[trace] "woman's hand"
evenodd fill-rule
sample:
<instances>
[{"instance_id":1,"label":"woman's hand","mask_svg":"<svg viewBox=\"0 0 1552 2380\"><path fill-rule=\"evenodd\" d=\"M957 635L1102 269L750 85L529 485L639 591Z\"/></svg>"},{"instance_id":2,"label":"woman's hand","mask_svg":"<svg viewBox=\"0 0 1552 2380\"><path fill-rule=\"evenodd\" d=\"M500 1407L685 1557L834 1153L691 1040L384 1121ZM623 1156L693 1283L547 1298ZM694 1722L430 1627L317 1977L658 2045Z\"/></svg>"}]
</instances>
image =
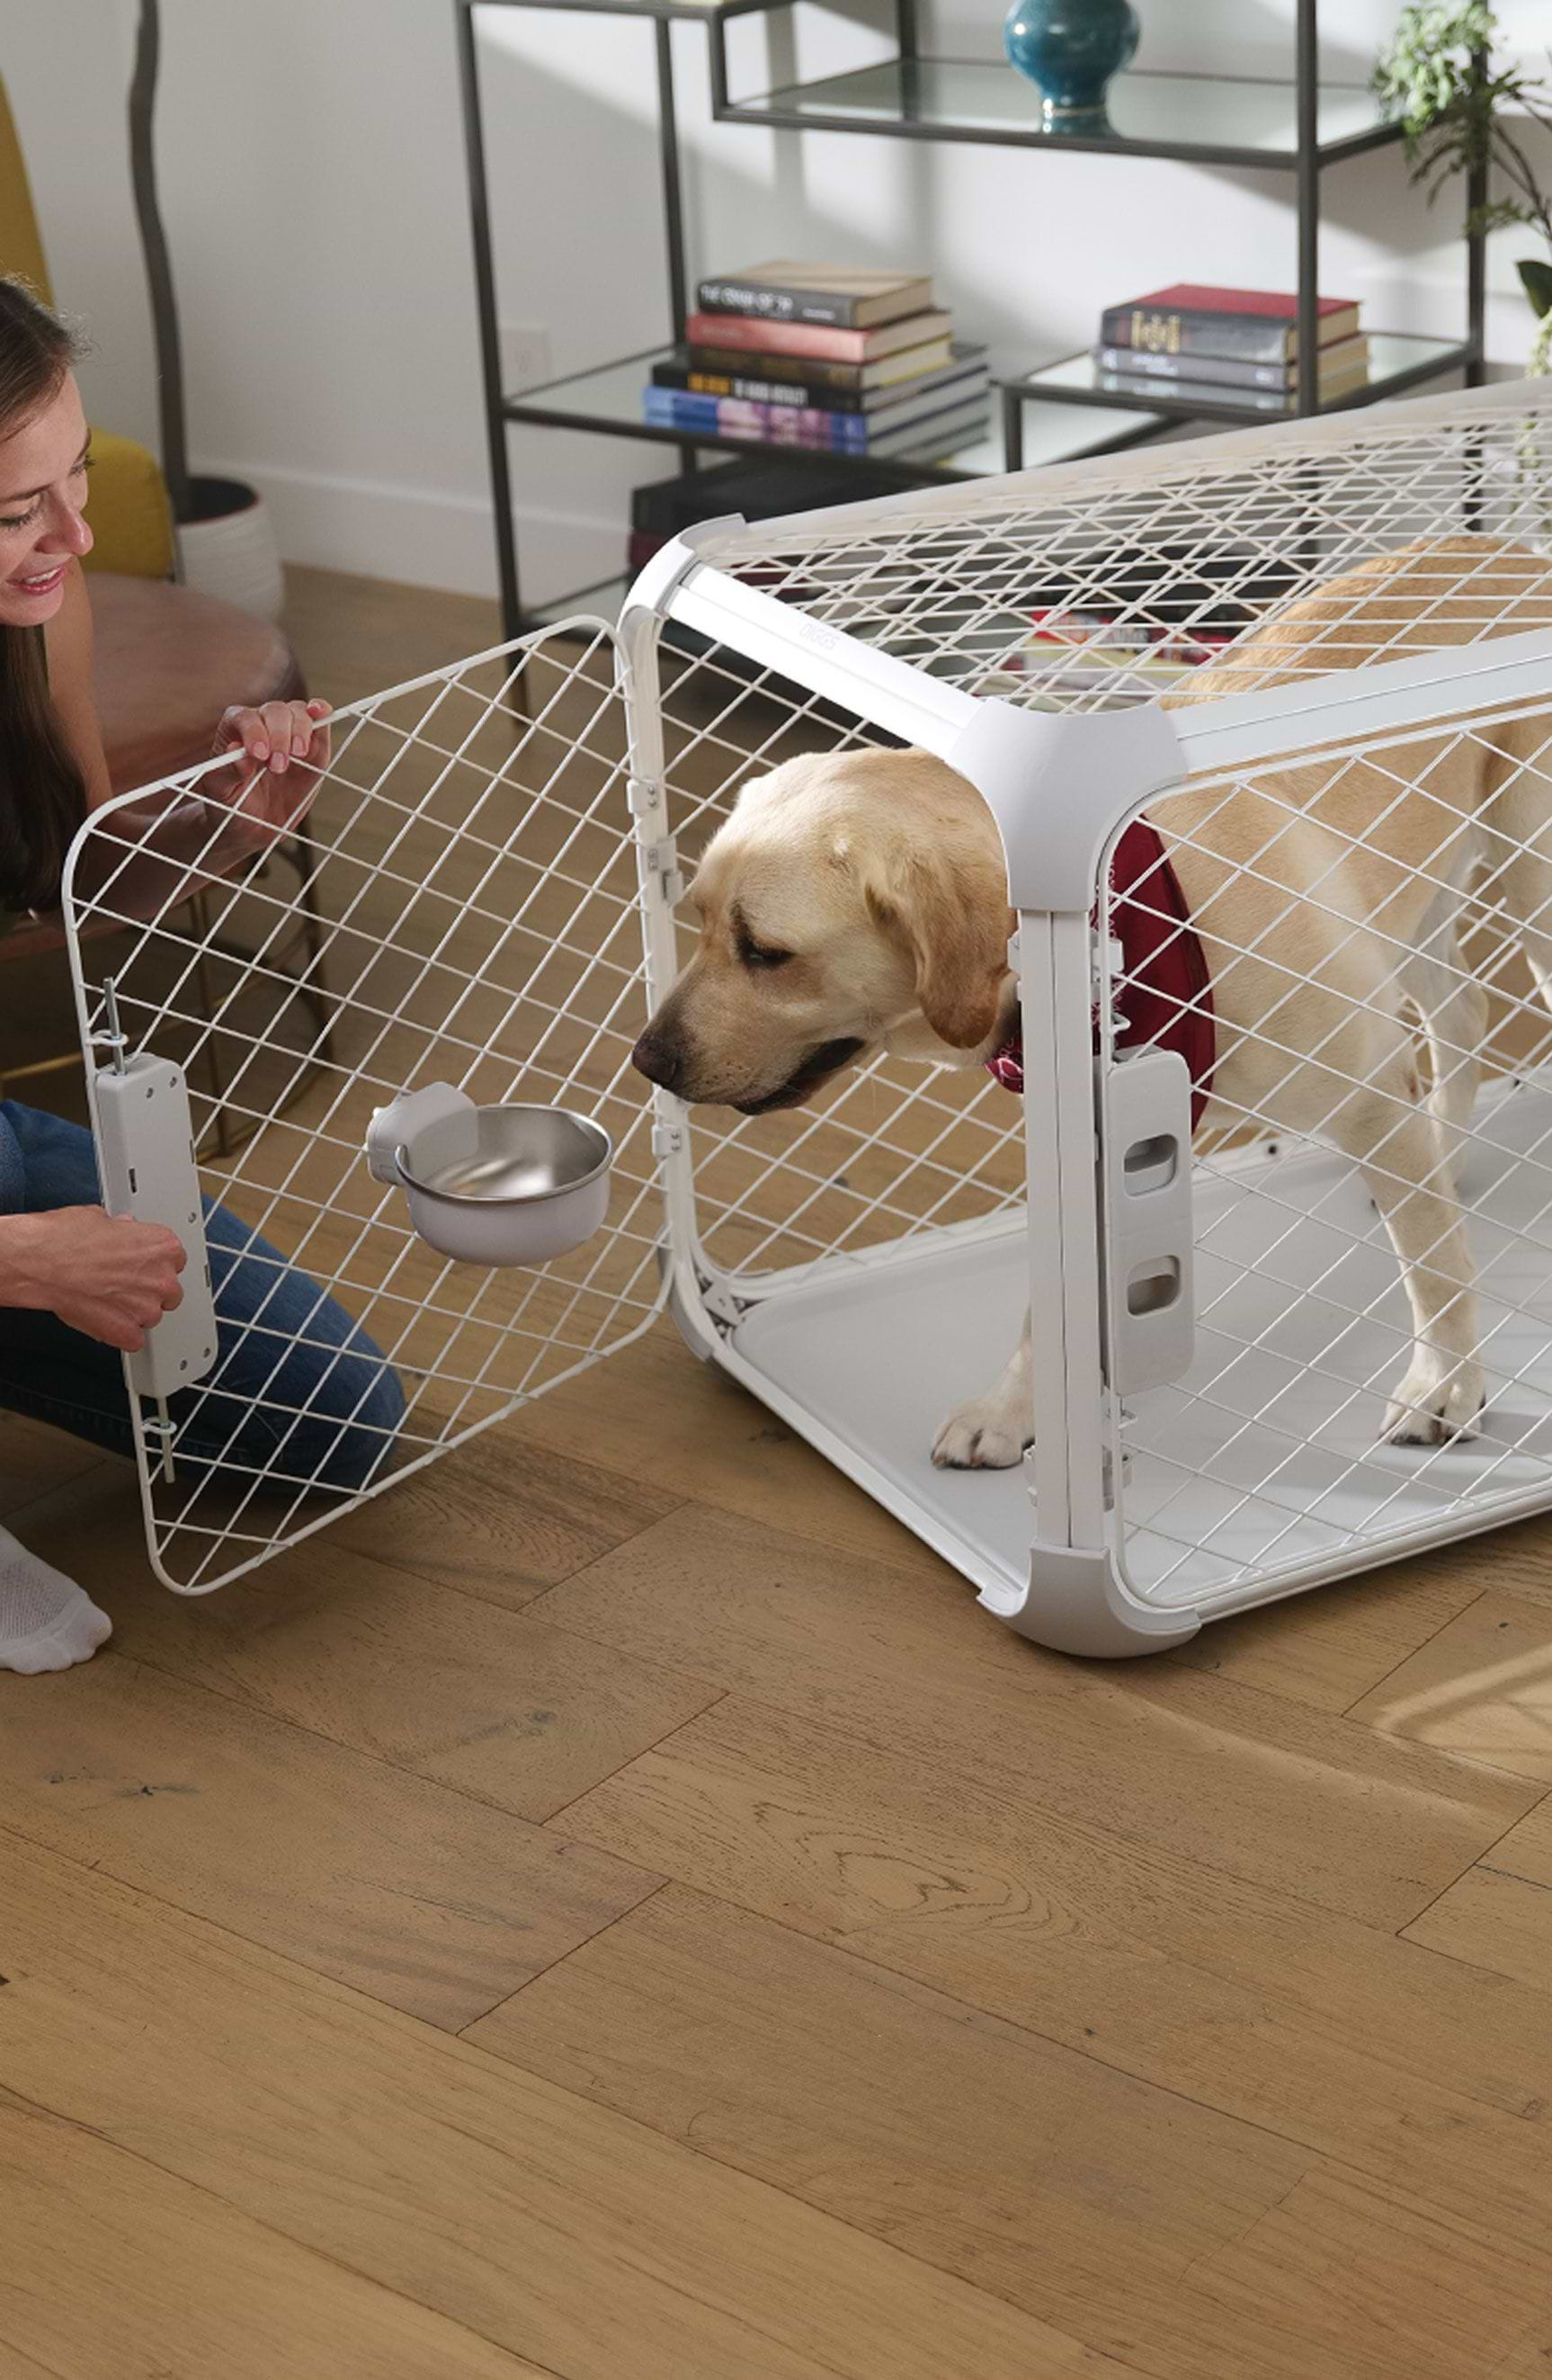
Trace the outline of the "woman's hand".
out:
<instances>
[{"instance_id":1,"label":"woman's hand","mask_svg":"<svg viewBox=\"0 0 1552 2380\"><path fill-rule=\"evenodd\" d=\"M330 757L329 703L318 700L271 703L259 709L232 706L223 714L213 750L232 757L227 766L212 770L186 794L161 794L105 814L77 868L77 892L93 901L111 890L113 914L139 917L163 915L195 891L230 875L296 831L314 798Z\"/></svg>"},{"instance_id":2,"label":"woman's hand","mask_svg":"<svg viewBox=\"0 0 1552 2380\"><path fill-rule=\"evenodd\" d=\"M309 806L330 758L329 702L315 698L308 701L273 701L258 708L231 705L222 716L213 747L215 754L232 754L231 768L212 771L200 782L199 793L211 795L249 822L254 849L294 830Z\"/></svg>"},{"instance_id":3,"label":"woman's hand","mask_svg":"<svg viewBox=\"0 0 1552 2380\"><path fill-rule=\"evenodd\" d=\"M183 1301L180 1276L187 1260L183 1245L170 1230L127 1217L109 1217L102 1208L83 1206L0 1218L0 1305L52 1311L65 1324L123 1352L139 1352L147 1331Z\"/></svg>"}]
</instances>

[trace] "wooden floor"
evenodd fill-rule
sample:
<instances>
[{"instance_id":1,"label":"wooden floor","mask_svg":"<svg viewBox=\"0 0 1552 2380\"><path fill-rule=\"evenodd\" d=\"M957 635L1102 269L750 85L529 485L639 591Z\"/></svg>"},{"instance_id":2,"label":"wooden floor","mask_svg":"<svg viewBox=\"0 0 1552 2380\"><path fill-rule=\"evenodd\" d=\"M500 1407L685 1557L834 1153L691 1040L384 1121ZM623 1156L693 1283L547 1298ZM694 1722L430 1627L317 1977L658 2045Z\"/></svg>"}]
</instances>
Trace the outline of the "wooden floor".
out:
<instances>
[{"instance_id":1,"label":"wooden floor","mask_svg":"<svg viewBox=\"0 0 1552 2380\"><path fill-rule=\"evenodd\" d=\"M0 1689L0 2380L1534 2380L1552 2352L1552 1524L1537 1524L1212 1630L1182 1654L1111 1670L1042 1656L980 1612L962 1580L664 1330L246 1583L191 1604L149 1581L127 1473L53 1432L0 1425L0 1510L28 1543L81 1577L115 1618L115 1641L84 1670ZM491 640L489 607L309 576L295 620L313 683L344 697Z\"/></svg>"}]
</instances>

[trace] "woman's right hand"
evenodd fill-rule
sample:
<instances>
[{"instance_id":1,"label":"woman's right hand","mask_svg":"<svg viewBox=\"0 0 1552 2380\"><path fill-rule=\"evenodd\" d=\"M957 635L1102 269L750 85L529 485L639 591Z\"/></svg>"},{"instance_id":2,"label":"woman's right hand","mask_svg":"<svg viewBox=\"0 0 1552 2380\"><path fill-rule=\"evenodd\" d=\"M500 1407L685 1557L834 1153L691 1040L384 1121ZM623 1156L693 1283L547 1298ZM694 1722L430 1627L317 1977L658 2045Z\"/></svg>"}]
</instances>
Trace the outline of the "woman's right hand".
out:
<instances>
[{"instance_id":1,"label":"woman's right hand","mask_svg":"<svg viewBox=\"0 0 1552 2380\"><path fill-rule=\"evenodd\" d=\"M233 828L255 850L263 849L295 832L315 797L331 758L330 702L317 698L271 702L261 707L229 706L219 722L213 751L229 758L230 765L200 779L197 790L203 800L222 803L232 814Z\"/></svg>"},{"instance_id":2,"label":"woman's right hand","mask_svg":"<svg viewBox=\"0 0 1552 2380\"><path fill-rule=\"evenodd\" d=\"M196 892L228 876L297 832L321 783L330 758L330 704L319 699L268 705L261 710L234 707L222 716L215 753L231 756L227 767L213 770L188 791L156 794L105 811L81 853L74 879L77 900L102 901L103 914L136 918L163 916Z\"/></svg>"},{"instance_id":3,"label":"woman's right hand","mask_svg":"<svg viewBox=\"0 0 1552 2380\"><path fill-rule=\"evenodd\" d=\"M0 1305L50 1311L69 1327L126 1353L142 1349L147 1330L182 1302L181 1274L187 1260L183 1245L170 1229L124 1217L110 1217L101 1207L84 1206L0 1217Z\"/></svg>"}]
</instances>

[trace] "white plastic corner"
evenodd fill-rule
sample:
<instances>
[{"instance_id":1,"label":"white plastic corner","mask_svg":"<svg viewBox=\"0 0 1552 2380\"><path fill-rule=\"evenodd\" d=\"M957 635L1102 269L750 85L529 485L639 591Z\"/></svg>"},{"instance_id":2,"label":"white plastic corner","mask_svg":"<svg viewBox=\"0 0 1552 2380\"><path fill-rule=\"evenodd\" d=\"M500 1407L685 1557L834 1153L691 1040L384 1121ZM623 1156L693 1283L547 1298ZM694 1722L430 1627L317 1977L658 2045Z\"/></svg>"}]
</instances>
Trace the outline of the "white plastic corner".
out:
<instances>
[{"instance_id":1,"label":"white plastic corner","mask_svg":"<svg viewBox=\"0 0 1552 2380\"><path fill-rule=\"evenodd\" d=\"M1087 913L1094 905L1102 855L1114 832L1141 801L1180 783L1189 771L1170 716L1154 704L1096 714L1035 712L998 698L984 698L943 758L978 788L997 820L1006 855L1011 905L1020 910Z\"/></svg>"},{"instance_id":2,"label":"white plastic corner","mask_svg":"<svg viewBox=\"0 0 1552 2380\"><path fill-rule=\"evenodd\" d=\"M1127 1658L1150 1655L1192 1640L1202 1624L1193 1610L1168 1610L1139 1602L1125 1587L1109 1550L1037 1545L1032 1548L1029 1588L1016 1608L1008 1608L984 1595L982 1598L1014 1632L1050 1649L1088 1658Z\"/></svg>"},{"instance_id":3,"label":"white plastic corner","mask_svg":"<svg viewBox=\"0 0 1552 2380\"><path fill-rule=\"evenodd\" d=\"M620 614L622 627L633 613L643 613L665 618L673 593L701 557L697 548L716 534L746 526L743 515L734 514L694 525L674 536L652 555L626 592Z\"/></svg>"}]
</instances>

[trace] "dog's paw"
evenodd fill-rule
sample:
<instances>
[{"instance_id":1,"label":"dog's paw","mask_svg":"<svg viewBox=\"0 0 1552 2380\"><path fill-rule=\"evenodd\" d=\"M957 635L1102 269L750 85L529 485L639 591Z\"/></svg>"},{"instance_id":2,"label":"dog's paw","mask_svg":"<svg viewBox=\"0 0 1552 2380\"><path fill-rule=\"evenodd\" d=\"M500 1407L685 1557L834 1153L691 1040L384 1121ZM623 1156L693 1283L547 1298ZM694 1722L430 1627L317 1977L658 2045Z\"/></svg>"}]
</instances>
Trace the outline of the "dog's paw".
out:
<instances>
[{"instance_id":1,"label":"dog's paw","mask_svg":"<svg viewBox=\"0 0 1552 2380\"><path fill-rule=\"evenodd\" d=\"M1485 1398L1481 1366L1470 1362L1450 1366L1438 1354L1421 1348L1388 1404L1382 1437L1388 1442L1403 1446L1434 1446L1477 1436Z\"/></svg>"},{"instance_id":2,"label":"dog's paw","mask_svg":"<svg viewBox=\"0 0 1552 2380\"><path fill-rule=\"evenodd\" d=\"M995 1390L967 1402L948 1417L940 1428L932 1451L933 1464L940 1468L1008 1468L1017 1466L1026 1447L1033 1441L1026 1417L1016 1410L1005 1392Z\"/></svg>"}]
</instances>

